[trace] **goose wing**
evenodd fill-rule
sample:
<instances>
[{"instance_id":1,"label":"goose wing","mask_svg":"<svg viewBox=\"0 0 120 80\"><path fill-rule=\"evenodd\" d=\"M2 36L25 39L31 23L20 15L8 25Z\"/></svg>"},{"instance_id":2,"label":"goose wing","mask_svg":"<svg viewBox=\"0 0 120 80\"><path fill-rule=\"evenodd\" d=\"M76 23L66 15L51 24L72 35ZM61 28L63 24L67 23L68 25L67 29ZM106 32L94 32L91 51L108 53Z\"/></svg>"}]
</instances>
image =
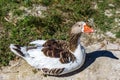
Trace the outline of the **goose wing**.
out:
<instances>
[{"instance_id":1,"label":"goose wing","mask_svg":"<svg viewBox=\"0 0 120 80\"><path fill-rule=\"evenodd\" d=\"M52 40L54 39L46 41L43 45L44 49L43 47L42 52L43 52L45 56L53 58L59 58L59 61L64 64L67 63L72 62L70 61L74 62L75 60L75 56L69 51L68 46L69 46L67 42L58 40Z\"/></svg>"}]
</instances>

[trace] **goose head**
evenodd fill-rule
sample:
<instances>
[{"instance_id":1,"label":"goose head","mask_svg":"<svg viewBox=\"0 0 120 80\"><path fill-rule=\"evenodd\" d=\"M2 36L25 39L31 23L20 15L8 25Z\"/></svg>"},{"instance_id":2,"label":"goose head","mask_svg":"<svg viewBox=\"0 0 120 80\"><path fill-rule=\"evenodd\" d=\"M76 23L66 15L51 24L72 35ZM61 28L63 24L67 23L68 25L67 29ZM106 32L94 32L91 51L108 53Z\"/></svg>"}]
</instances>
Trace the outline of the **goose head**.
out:
<instances>
[{"instance_id":1,"label":"goose head","mask_svg":"<svg viewBox=\"0 0 120 80\"><path fill-rule=\"evenodd\" d=\"M75 34L84 33L90 33L94 32L94 30L88 26L85 22L81 21L82 22L78 22L73 25L71 31L71 33Z\"/></svg>"},{"instance_id":2,"label":"goose head","mask_svg":"<svg viewBox=\"0 0 120 80\"><path fill-rule=\"evenodd\" d=\"M94 32L94 30L88 26L85 22L81 21L82 22L78 22L73 25L71 29L69 42L70 46L69 47L71 51L74 51L80 43L80 40L79 40L82 33L90 33Z\"/></svg>"}]
</instances>

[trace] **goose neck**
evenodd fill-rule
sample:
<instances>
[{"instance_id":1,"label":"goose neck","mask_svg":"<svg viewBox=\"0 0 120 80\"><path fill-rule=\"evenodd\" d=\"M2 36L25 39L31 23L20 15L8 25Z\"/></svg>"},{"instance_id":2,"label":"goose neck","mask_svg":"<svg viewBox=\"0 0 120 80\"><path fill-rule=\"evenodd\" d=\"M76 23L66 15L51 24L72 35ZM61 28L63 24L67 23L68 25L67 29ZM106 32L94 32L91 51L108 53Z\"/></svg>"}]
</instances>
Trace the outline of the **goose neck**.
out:
<instances>
[{"instance_id":1,"label":"goose neck","mask_svg":"<svg viewBox=\"0 0 120 80\"><path fill-rule=\"evenodd\" d=\"M73 34L70 34L69 45L70 50L73 52L74 52L77 47L80 43L80 37L82 33L75 34L71 33Z\"/></svg>"}]
</instances>

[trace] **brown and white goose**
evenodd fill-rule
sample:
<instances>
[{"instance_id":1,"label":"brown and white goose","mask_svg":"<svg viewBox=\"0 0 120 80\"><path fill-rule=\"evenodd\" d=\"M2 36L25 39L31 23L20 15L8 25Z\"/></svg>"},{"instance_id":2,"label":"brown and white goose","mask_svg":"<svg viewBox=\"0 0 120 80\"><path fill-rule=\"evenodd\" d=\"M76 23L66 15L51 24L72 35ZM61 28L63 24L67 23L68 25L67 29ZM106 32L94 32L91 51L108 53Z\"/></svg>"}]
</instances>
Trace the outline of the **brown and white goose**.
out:
<instances>
[{"instance_id":1,"label":"brown and white goose","mask_svg":"<svg viewBox=\"0 0 120 80\"><path fill-rule=\"evenodd\" d=\"M32 66L36 68L41 70L44 74L55 75L60 75L71 72L75 70L76 70L82 66L85 60L85 52L83 48L81 47L80 40L79 40L81 35L83 32L88 33L94 32L93 31L93 29L87 26L88 25L84 22L77 22L72 26L70 34L70 38L68 42L67 42L60 40L53 40L55 39L47 40L37 40L30 43L31 44L36 44L33 46L28 46L21 47L18 45L11 44L10 47L11 51L17 55L21 57L25 60Z\"/></svg>"}]
</instances>

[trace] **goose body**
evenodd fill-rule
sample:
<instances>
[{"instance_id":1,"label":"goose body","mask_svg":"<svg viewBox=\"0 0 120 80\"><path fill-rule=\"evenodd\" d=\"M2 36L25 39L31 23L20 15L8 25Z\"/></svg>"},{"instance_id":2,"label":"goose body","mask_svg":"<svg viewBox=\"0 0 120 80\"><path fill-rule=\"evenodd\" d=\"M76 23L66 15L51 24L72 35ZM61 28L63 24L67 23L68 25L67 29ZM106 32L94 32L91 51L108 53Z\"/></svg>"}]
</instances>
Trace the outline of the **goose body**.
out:
<instances>
[{"instance_id":1,"label":"goose body","mask_svg":"<svg viewBox=\"0 0 120 80\"><path fill-rule=\"evenodd\" d=\"M30 44L34 44L34 46L27 46L21 47L18 45L11 44L10 47L11 51L17 55L21 57L29 63L27 64L29 64L37 69L40 69L44 74L55 75L60 75L71 72L80 68L83 64L85 60L85 51L83 47L81 46L80 41L79 39L81 35L81 32L83 32L83 27L77 28L79 29L74 28L74 26L78 26L76 24L72 27L71 34L72 32L70 39L70 40L71 41L67 42L60 40L52 40L54 39L48 40L38 40L31 42L30 43ZM86 24L84 22L84 24L80 22L77 24L83 26ZM93 32L93 30L89 29L92 30L89 32ZM79 31L77 30L80 29ZM75 30L75 34L74 32ZM78 35L79 33L80 35ZM73 34L75 35L72 35Z\"/></svg>"}]
</instances>

